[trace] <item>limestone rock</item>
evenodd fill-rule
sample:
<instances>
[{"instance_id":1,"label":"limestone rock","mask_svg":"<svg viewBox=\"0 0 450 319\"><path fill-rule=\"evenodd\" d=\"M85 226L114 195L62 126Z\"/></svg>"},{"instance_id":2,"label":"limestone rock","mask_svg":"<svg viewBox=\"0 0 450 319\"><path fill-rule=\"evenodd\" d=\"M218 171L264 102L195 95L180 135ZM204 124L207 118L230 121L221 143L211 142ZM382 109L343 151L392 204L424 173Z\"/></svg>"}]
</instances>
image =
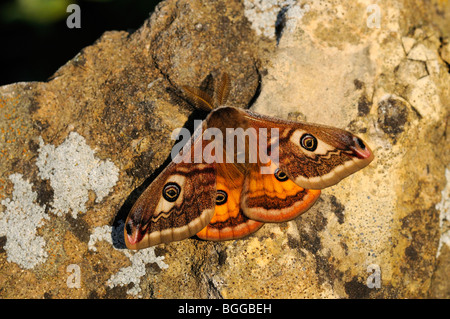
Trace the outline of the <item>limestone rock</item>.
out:
<instances>
[{"instance_id":1,"label":"limestone rock","mask_svg":"<svg viewBox=\"0 0 450 319\"><path fill-rule=\"evenodd\" d=\"M368 298L450 298L449 200L450 156L448 124L450 100L449 5L436 0L431 7L419 1L378 1L375 7L368 1L337 4L325 1L257 0L231 1L168 0L161 3L137 32L110 31L65 64L46 82L17 83L0 87L1 132L0 169L0 296L4 298ZM233 81L229 104L276 117L327 124L353 131L364 139L374 151L377 159L368 167L323 192L317 204L293 222L267 225L247 239L218 243L200 241L194 238L136 252L124 249L122 235L123 221L135 199L169 161L173 129L192 126L193 119L201 116L176 92L182 85L201 86L210 74L217 75L225 70Z\"/></svg>"}]
</instances>

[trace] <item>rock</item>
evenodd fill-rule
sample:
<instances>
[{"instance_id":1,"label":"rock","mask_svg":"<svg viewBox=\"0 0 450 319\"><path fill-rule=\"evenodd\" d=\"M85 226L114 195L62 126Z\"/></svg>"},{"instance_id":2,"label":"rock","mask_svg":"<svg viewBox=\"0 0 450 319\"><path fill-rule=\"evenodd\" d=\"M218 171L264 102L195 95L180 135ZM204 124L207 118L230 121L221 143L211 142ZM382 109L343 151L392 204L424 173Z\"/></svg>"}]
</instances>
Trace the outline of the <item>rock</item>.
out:
<instances>
[{"instance_id":1,"label":"rock","mask_svg":"<svg viewBox=\"0 0 450 319\"><path fill-rule=\"evenodd\" d=\"M4 298L394 298L449 297L449 201L450 157L448 123L450 99L448 5L433 0L433 10L420 1L378 2L378 10L369 3L343 4L281 0L213 2L168 0L160 3L142 27L134 33L110 31L59 69L48 82L16 83L0 87L1 129L0 172L0 295ZM192 126L193 119L204 116L180 97L178 90L183 85L199 87L225 70L232 82L229 104L273 116L332 125L353 131L364 139L374 151L377 159L368 167L324 191L316 205L292 222L266 225L247 239L218 243L189 239L136 252L125 250L122 237L123 221L135 199L169 161L173 129Z\"/></svg>"}]
</instances>

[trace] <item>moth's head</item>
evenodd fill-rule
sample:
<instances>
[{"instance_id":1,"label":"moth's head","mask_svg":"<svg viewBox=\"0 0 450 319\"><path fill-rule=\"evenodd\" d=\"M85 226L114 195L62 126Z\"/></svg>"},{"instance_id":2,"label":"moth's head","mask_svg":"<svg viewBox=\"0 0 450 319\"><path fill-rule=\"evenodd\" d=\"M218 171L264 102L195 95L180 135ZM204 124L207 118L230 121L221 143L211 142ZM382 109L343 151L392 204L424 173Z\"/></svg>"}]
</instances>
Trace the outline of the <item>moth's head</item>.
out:
<instances>
[{"instance_id":1,"label":"moth's head","mask_svg":"<svg viewBox=\"0 0 450 319\"><path fill-rule=\"evenodd\" d=\"M281 160L281 166L299 186L310 189L320 189L331 186L335 184L344 178L368 165L373 160L374 155L369 146L360 138L347 131L331 127L314 125L304 125L290 132L288 139L285 143L289 145L288 149L292 151L292 160L286 165L289 167L283 167ZM279 151L283 150L282 144ZM280 145L284 141L280 139Z\"/></svg>"}]
</instances>

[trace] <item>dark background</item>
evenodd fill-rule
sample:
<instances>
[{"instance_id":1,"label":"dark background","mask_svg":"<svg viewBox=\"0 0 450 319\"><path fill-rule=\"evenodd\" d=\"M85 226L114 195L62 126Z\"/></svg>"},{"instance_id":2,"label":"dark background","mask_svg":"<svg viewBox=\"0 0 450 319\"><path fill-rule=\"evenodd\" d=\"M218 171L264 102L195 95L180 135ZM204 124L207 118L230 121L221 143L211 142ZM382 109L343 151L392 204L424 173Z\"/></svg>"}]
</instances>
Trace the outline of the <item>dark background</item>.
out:
<instances>
[{"instance_id":1,"label":"dark background","mask_svg":"<svg viewBox=\"0 0 450 319\"><path fill-rule=\"evenodd\" d=\"M0 2L0 86L16 82L27 81L45 81L61 66L71 59L83 48L92 44L106 31L120 30L133 31L139 28L154 10L155 5L162 0L89 0L80 1L66 0L9 0ZM81 11L81 28L69 29L66 24L66 20L72 12L66 12L67 6L72 3L79 4Z\"/></svg>"}]
</instances>

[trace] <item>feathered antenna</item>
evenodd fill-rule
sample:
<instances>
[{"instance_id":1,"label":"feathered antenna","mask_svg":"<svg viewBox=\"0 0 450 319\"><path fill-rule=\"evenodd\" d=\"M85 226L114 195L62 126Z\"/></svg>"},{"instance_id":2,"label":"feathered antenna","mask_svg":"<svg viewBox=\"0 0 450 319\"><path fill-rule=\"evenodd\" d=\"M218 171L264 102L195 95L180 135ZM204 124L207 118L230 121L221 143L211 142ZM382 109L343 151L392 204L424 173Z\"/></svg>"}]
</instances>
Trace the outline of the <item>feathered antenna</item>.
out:
<instances>
[{"instance_id":1,"label":"feathered antenna","mask_svg":"<svg viewBox=\"0 0 450 319\"><path fill-rule=\"evenodd\" d=\"M214 86L211 84L213 83L211 74L206 77L201 86L203 88L195 88L187 86L182 87L185 97L197 108L208 112L220 106L225 105L230 92L230 81L227 73L223 73L219 80L214 81ZM227 163L225 143L221 147L223 147L222 153L224 157L216 165L216 170L217 174L224 177L227 181L229 188L232 189L241 187L241 182L238 182L243 179L247 168L248 163L237 163L236 150L233 154L234 158L230 159L231 163ZM221 128L224 134L225 134L224 118L215 116L213 120L209 119L208 126L210 127ZM248 149L248 145L246 145L246 149Z\"/></svg>"},{"instance_id":2,"label":"feathered antenna","mask_svg":"<svg viewBox=\"0 0 450 319\"><path fill-rule=\"evenodd\" d=\"M185 95L188 100L196 107L201 110L206 111L210 111L214 108L213 104L213 100L211 96L203 90L186 86L183 86L182 88Z\"/></svg>"},{"instance_id":3,"label":"feathered antenna","mask_svg":"<svg viewBox=\"0 0 450 319\"><path fill-rule=\"evenodd\" d=\"M203 84L203 88L195 88L188 86L182 86L182 90L186 98L197 108L204 111L210 111L213 109L225 104L229 94L230 90L230 82L229 77L227 73L223 73L220 80L215 82L214 88L211 87L212 79L211 75L208 75Z\"/></svg>"},{"instance_id":4,"label":"feathered antenna","mask_svg":"<svg viewBox=\"0 0 450 319\"><path fill-rule=\"evenodd\" d=\"M228 98L230 90L230 82L229 77L227 73L223 73L221 78L220 81L216 81L215 90L214 88L215 96L215 107L221 106L225 104Z\"/></svg>"}]
</instances>

